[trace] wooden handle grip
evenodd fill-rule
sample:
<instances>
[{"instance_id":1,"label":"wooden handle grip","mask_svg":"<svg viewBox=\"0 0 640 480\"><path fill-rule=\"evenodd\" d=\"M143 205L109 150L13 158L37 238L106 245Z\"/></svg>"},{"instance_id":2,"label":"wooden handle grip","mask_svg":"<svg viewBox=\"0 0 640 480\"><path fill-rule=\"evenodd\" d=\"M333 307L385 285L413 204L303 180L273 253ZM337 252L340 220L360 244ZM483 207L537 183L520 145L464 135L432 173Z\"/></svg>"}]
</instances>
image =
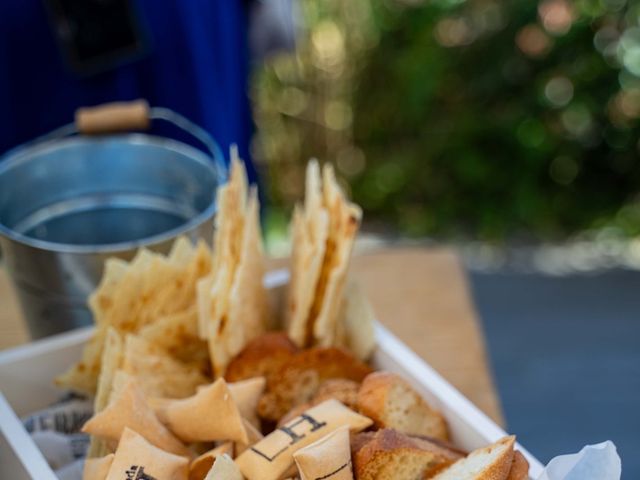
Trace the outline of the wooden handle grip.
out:
<instances>
[{"instance_id":1,"label":"wooden handle grip","mask_svg":"<svg viewBox=\"0 0 640 480\"><path fill-rule=\"evenodd\" d=\"M146 130L150 127L149 108L147 101L143 100L136 100L129 102L116 102L104 104L92 107L83 107L76 110L75 115L75 123L79 132L85 134L97 134L135 130Z\"/></svg>"}]
</instances>

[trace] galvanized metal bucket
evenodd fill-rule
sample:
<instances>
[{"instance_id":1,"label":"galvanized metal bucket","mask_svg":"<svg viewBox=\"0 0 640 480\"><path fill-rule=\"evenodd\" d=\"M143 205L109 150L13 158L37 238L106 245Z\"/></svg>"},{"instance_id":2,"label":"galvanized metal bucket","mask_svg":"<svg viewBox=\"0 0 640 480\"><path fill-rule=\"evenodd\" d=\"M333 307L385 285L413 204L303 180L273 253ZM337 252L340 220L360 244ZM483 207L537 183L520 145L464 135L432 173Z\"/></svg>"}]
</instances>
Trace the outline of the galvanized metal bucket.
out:
<instances>
[{"instance_id":1,"label":"galvanized metal bucket","mask_svg":"<svg viewBox=\"0 0 640 480\"><path fill-rule=\"evenodd\" d=\"M213 139L203 130L175 112L161 108L149 108L145 101L80 110L76 115L76 122L8 153L0 161L0 246L18 294L32 337L37 338L92 323L86 301L101 277L104 260L111 255L130 259L141 246L165 253L178 235L211 239L217 187L227 179L223 155ZM206 153L177 140L145 134L104 133L147 127L152 120L161 120L173 123L203 142Z\"/></svg>"}]
</instances>

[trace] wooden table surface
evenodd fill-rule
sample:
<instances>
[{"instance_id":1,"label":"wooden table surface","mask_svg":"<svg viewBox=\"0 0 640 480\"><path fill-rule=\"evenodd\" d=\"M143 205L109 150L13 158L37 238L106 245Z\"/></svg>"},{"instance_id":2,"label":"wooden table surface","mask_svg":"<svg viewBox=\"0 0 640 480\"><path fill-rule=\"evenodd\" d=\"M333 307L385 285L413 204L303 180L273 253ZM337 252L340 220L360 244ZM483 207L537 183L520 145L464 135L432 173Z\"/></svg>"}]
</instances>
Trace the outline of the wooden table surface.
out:
<instances>
[{"instance_id":1,"label":"wooden table surface","mask_svg":"<svg viewBox=\"0 0 640 480\"><path fill-rule=\"evenodd\" d=\"M500 424L504 424L502 414L487 358L483 333L471 300L465 274L457 256L448 249L400 248L387 248L375 252L354 256L352 272L364 288L375 309L378 319L481 409ZM5 271L0 268L0 349L25 343L29 338L13 292Z\"/></svg>"}]
</instances>

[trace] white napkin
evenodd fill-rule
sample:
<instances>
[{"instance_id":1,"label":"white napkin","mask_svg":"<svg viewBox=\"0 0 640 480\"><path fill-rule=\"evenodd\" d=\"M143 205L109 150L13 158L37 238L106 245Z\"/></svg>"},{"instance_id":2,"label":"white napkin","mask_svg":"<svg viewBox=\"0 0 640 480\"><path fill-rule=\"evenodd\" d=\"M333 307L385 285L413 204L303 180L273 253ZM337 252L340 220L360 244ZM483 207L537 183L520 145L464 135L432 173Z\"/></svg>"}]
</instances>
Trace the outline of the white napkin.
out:
<instances>
[{"instance_id":1,"label":"white napkin","mask_svg":"<svg viewBox=\"0 0 640 480\"><path fill-rule=\"evenodd\" d=\"M574 454L557 456L550 461L541 475L537 480L620 480L621 476L621 461L619 457L614 442L607 441L602 443L594 445L587 445L578 453Z\"/></svg>"}]
</instances>

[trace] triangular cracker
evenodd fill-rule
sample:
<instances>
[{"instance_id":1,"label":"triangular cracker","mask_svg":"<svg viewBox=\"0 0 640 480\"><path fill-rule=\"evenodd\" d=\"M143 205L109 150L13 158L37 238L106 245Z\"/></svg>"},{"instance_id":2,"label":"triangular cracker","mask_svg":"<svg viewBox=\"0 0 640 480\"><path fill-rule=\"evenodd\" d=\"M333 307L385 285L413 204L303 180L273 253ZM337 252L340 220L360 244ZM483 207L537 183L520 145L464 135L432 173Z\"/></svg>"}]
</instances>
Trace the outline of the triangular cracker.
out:
<instances>
[{"instance_id":1,"label":"triangular cracker","mask_svg":"<svg viewBox=\"0 0 640 480\"><path fill-rule=\"evenodd\" d=\"M215 376L220 377L224 372L231 358L239 352L247 343L265 330L269 306L262 280L264 273L263 253L259 220L259 206L256 190L252 189L247 200L247 186L246 171L237 154L232 151L230 182L218 191L219 214L216 219L217 229L214 238L214 255L211 275L198 283L198 306L200 335L208 340L210 357Z\"/></svg>"},{"instance_id":2,"label":"triangular cracker","mask_svg":"<svg viewBox=\"0 0 640 480\"><path fill-rule=\"evenodd\" d=\"M308 320L316 295L316 290L323 264L329 231L329 222L328 213L323 204L323 197L321 188L320 171L317 161L313 160L308 163L306 174L306 188L304 209L297 206L294 210L292 222L292 256L291 279L289 286L287 316L287 329L290 337L300 348L308 345L311 332Z\"/></svg>"},{"instance_id":3,"label":"triangular cracker","mask_svg":"<svg viewBox=\"0 0 640 480\"><path fill-rule=\"evenodd\" d=\"M318 164L313 160L308 166L304 209L296 208L292 224L293 245L291 275L288 298L287 321L288 334L301 347L313 345L328 346L338 345L345 326L340 324L340 313L344 296L344 287L354 241L362 216L360 208L347 200L337 183L332 167L324 165L321 183Z\"/></svg>"}]
</instances>

